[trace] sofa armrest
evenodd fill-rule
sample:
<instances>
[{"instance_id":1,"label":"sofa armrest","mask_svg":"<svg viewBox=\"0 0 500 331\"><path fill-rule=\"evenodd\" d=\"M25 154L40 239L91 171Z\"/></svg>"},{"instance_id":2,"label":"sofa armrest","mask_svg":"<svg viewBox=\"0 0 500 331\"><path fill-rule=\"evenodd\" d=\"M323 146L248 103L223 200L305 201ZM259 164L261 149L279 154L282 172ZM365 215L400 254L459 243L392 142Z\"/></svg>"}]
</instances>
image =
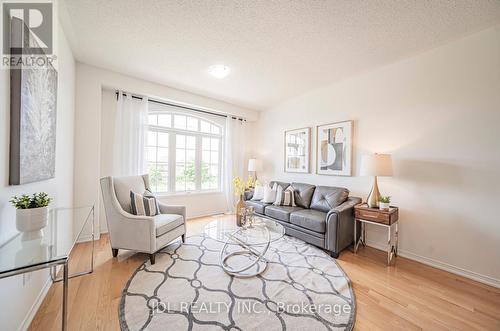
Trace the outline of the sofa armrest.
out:
<instances>
[{"instance_id":1,"label":"sofa armrest","mask_svg":"<svg viewBox=\"0 0 500 331\"><path fill-rule=\"evenodd\" d=\"M161 202L158 202L159 207L161 215L162 214L173 214L182 215L185 223L186 220L186 208L185 206L175 205L168 205Z\"/></svg>"},{"instance_id":2,"label":"sofa armrest","mask_svg":"<svg viewBox=\"0 0 500 331\"><path fill-rule=\"evenodd\" d=\"M345 202L329 211L326 218L326 223L325 248L337 254L353 242L354 230L354 206L362 202L361 198L355 197L349 197Z\"/></svg>"},{"instance_id":3,"label":"sofa armrest","mask_svg":"<svg viewBox=\"0 0 500 331\"><path fill-rule=\"evenodd\" d=\"M254 189L252 188L250 188L246 190L245 191L243 195L243 200L246 201L251 200L251 197L252 199L254 193Z\"/></svg>"}]
</instances>

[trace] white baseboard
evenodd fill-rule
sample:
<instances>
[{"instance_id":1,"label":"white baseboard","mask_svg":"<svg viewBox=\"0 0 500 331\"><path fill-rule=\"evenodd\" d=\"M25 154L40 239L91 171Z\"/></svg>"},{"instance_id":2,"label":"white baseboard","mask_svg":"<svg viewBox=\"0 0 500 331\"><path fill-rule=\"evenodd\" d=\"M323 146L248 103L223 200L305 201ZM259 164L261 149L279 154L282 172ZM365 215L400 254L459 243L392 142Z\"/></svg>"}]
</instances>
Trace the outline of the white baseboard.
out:
<instances>
[{"instance_id":1,"label":"white baseboard","mask_svg":"<svg viewBox=\"0 0 500 331\"><path fill-rule=\"evenodd\" d=\"M86 235L81 235L77 241L77 243L81 243L91 241L92 239L92 235L90 234ZM100 238L100 234L105 232L98 232L97 234L96 232L95 240L99 240Z\"/></svg>"},{"instance_id":2,"label":"white baseboard","mask_svg":"<svg viewBox=\"0 0 500 331\"><path fill-rule=\"evenodd\" d=\"M500 288L500 280L489 276L484 275L468 270L443 262L430 258L426 257L407 251L399 249L399 256L422 263L423 264L455 274L461 276L498 288ZM387 249L386 245L381 244L377 242L367 240L366 245L379 250L386 251Z\"/></svg>"},{"instance_id":3,"label":"white baseboard","mask_svg":"<svg viewBox=\"0 0 500 331\"><path fill-rule=\"evenodd\" d=\"M195 215L191 215L188 217L187 218L188 222L191 219L205 217L213 216L218 215L226 214L228 212L224 211L219 211L217 212L213 212L202 214Z\"/></svg>"},{"instance_id":4,"label":"white baseboard","mask_svg":"<svg viewBox=\"0 0 500 331\"><path fill-rule=\"evenodd\" d=\"M32 306L28 312L28 313L22 322L18 329L18 331L23 331L28 330L29 326L30 326L32 321L41 305L50 288L52 284L52 280L51 280L50 276L49 276L45 284L35 300Z\"/></svg>"}]
</instances>

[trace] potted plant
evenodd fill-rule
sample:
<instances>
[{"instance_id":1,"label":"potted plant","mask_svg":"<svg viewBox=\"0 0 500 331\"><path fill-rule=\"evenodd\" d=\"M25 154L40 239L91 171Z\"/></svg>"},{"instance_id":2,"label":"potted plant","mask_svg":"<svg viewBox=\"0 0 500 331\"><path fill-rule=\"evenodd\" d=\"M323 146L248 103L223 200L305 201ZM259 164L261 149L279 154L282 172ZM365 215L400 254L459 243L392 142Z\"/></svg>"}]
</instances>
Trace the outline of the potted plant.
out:
<instances>
[{"instance_id":1,"label":"potted plant","mask_svg":"<svg viewBox=\"0 0 500 331\"><path fill-rule=\"evenodd\" d=\"M380 196L379 201L379 209L384 210L388 210L390 207L390 203L391 197L389 196Z\"/></svg>"},{"instance_id":2,"label":"potted plant","mask_svg":"<svg viewBox=\"0 0 500 331\"><path fill-rule=\"evenodd\" d=\"M12 197L10 201L16 209L16 227L19 232L29 232L41 230L47 225L48 217L48 206L52 199L44 192L39 193L35 193L31 196L24 194L19 197L17 196Z\"/></svg>"}]
</instances>

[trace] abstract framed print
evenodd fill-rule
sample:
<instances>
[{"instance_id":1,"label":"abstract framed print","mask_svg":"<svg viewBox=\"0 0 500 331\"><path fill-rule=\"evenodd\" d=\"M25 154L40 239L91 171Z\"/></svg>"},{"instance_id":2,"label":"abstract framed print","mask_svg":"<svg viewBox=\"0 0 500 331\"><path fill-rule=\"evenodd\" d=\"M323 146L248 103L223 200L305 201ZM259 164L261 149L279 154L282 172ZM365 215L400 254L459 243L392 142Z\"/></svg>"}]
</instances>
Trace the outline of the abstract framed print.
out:
<instances>
[{"instance_id":1,"label":"abstract framed print","mask_svg":"<svg viewBox=\"0 0 500 331\"><path fill-rule=\"evenodd\" d=\"M351 176L352 150L352 131L353 121L346 121L318 126L316 134L317 139L316 168L317 174L324 175Z\"/></svg>"}]
</instances>

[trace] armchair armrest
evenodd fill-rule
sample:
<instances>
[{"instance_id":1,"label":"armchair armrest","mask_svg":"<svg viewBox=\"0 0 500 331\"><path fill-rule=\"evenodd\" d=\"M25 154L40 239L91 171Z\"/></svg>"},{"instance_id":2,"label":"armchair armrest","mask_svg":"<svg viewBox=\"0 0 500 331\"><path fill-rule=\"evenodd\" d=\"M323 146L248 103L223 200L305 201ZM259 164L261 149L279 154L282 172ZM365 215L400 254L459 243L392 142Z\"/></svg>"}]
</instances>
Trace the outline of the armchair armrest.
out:
<instances>
[{"instance_id":1,"label":"armchair armrest","mask_svg":"<svg viewBox=\"0 0 500 331\"><path fill-rule=\"evenodd\" d=\"M353 242L354 228L354 206L362 202L361 198L356 197L349 197L344 203L330 210L327 215L326 220L326 225L325 248L338 254L342 250L347 247Z\"/></svg>"},{"instance_id":2,"label":"armchair armrest","mask_svg":"<svg viewBox=\"0 0 500 331\"><path fill-rule=\"evenodd\" d=\"M117 216L107 222L111 228L110 231L113 248L119 248L130 249L145 252L153 252L155 248L155 235L156 231L153 217L132 215L122 210L120 210Z\"/></svg>"},{"instance_id":3,"label":"armchair armrest","mask_svg":"<svg viewBox=\"0 0 500 331\"><path fill-rule=\"evenodd\" d=\"M186 208L185 206L173 205L168 205L158 201L159 208L161 214L173 214L182 215L184 219L184 223L186 220Z\"/></svg>"}]
</instances>

